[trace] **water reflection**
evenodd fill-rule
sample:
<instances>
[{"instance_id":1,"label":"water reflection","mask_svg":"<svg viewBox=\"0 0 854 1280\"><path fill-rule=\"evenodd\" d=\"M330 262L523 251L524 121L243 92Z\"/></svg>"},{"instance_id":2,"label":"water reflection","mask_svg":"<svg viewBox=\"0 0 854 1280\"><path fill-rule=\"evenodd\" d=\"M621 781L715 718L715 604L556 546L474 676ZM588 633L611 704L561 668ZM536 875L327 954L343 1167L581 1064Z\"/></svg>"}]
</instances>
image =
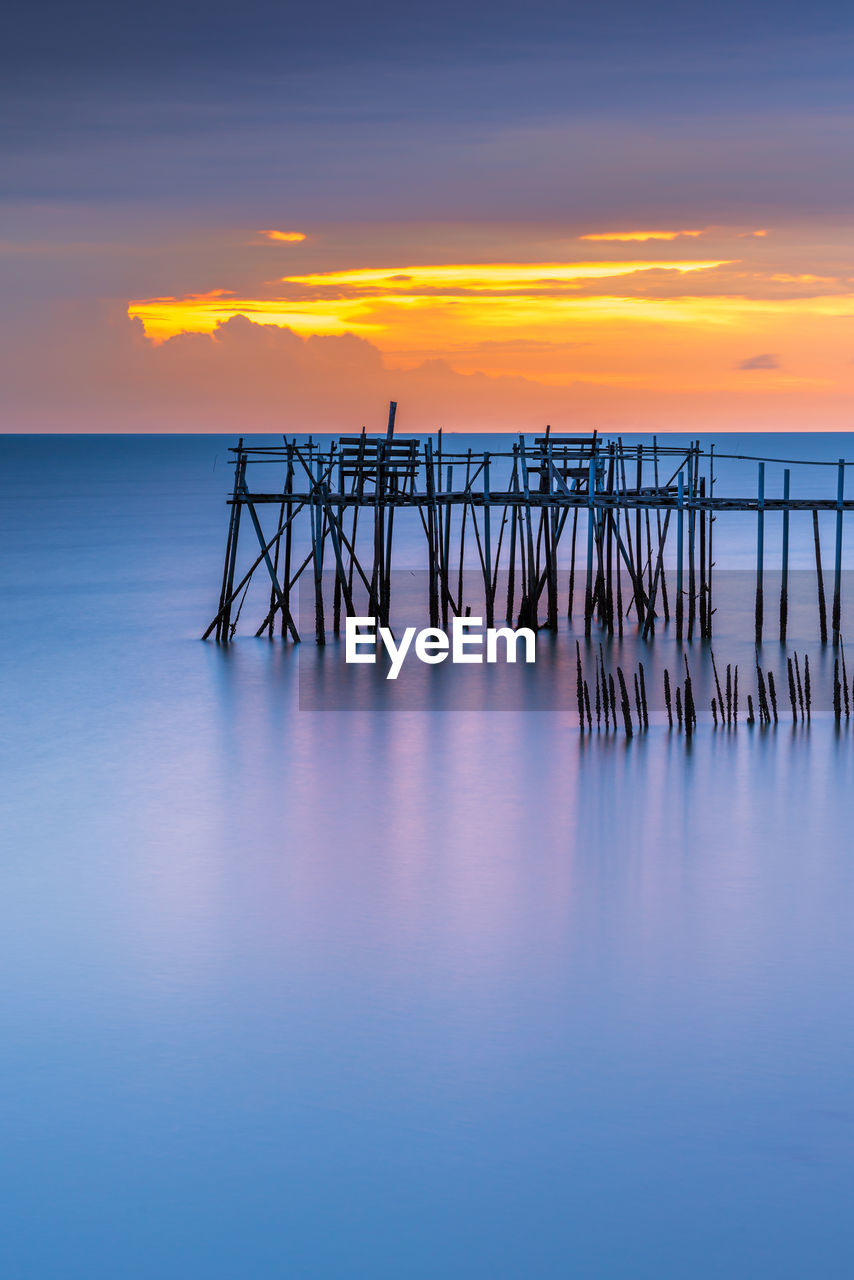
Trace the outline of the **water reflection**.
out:
<instances>
[{"instance_id":1,"label":"water reflection","mask_svg":"<svg viewBox=\"0 0 854 1280\"><path fill-rule=\"evenodd\" d=\"M191 638L208 602L213 557L187 578L173 563L189 517L170 497L153 513L163 474L159 441L151 468L110 506L45 514L34 526L19 508L4 530L14 564L42 537L59 581L100 580L102 590L56 596L9 571L3 671L0 993L0 1119L4 1133L4 1274L73 1280L296 1275L311 1280L450 1276L745 1277L848 1279L854 1244L847 1190L853 1171L854 1074L852 764L849 735L828 723L676 736L656 717L647 736L578 735L573 703L547 711L300 710L302 681L335 682L336 652L250 640L220 649ZM542 651L573 690L574 645L557 640ZM133 535L114 551L107 529L146 529L144 554Z\"/></svg>"}]
</instances>

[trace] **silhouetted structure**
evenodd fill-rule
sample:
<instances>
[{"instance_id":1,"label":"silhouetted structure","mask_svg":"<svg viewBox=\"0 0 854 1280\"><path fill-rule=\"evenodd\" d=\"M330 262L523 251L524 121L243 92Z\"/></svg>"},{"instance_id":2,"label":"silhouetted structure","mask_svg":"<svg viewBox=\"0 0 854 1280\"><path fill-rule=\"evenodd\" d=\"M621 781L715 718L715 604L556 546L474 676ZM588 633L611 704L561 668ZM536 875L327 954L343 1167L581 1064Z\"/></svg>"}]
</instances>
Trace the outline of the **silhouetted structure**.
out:
<instances>
[{"instance_id":1,"label":"silhouetted structure","mask_svg":"<svg viewBox=\"0 0 854 1280\"><path fill-rule=\"evenodd\" d=\"M302 443L286 438L280 446L246 447L242 439L234 450L235 475L218 610L203 638L232 639L245 594L256 572L269 576L269 606L255 633L300 639L292 609L293 592L304 573L314 579L316 641L325 643L328 606L323 593L323 571L334 573L333 632L339 633L342 613L353 614L353 587L365 590L370 615L389 626L395 521L405 511L415 512L423 532L428 585L427 614L433 627L464 611L462 584L467 535L476 548L487 627L500 615L509 623L557 629L560 607L559 549L569 541L565 613L574 616L578 538L586 549L584 580L584 629L589 638L594 624L612 633L630 621L649 637L658 617L674 615L677 639L712 636L714 615L713 526L719 512L756 512L755 640L761 642L764 625L765 514L782 513L782 540L779 636L785 641L788 613L790 516L799 511L812 513L821 639L828 641L818 512L837 513L831 627L834 644L839 644L843 513L854 506L844 495L844 461L838 463L836 496L823 498L791 498L789 469L784 471L783 497L765 496L765 461L759 459L756 497L740 498L716 493L715 459L724 455L701 451L700 445L625 444L619 439L546 433L531 440L509 437L506 451L448 452L442 438L408 439L394 437L396 405L392 402L385 436L362 434ZM248 519L257 548L247 569L238 572L238 543ZM276 486L252 483L253 474L272 474L279 476ZM264 529L259 508L274 508L274 527ZM675 541L675 565L665 570L667 548Z\"/></svg>"}]
</instances>

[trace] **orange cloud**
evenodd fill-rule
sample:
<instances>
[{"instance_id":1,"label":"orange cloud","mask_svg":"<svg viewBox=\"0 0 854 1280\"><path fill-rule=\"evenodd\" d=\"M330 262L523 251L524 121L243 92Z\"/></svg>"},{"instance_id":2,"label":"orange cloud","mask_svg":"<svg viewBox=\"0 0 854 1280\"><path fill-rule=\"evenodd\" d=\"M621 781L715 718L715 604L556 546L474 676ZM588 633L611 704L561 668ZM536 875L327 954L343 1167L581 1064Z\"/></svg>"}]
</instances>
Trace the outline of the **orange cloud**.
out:
<instances>
[{"instance_id":1,"label":"orange cloud","mask_svg":"<svg viewBox=\"0 0 854 1280\"><path fill-rule=\"evenodd\" d=\"M259 234L266 236L269 240L277 242L298 242L306 240L306 234L299 231L283 231L272 229L264 229L259 231Z\"/></svg>"},{"instance_id":2,"label":"orange cloud","mask_svg":"<svg viewBox=\"0 0 854 1280\"><path fill-rule=\"evenodd\" d=\"M676 261L616 261L612 262L426 265L397 268L362 268L287 276L280 283L288 286L288 297L246 298L218 290L202 294L134 300L129 307L129 316L141 320L149 337L158 342L184 332L211 332L218 324L238 314L259 322L286 326L305 334L358 333L383 339L392 347L400 344L398 335L420 328L422 341L438 329L469 332L536 326L543 330L599 315L641 315L644 307L661 310L661 301L628 297L633 291L624 281L644 273L667 272L677 276L723 266L726 260ZM583 282L623 280L622 286L596 297L578 296Z\"/></svg>"},{"instance_id":3,"label":"orange cloud","mask_svg":"<svg viewBox=\"0 0 854 1280\"><path fill-rule=\"evenodd\" d=\"M696 238L704 234L704 229L683 229L681 230L663 230L591 233L580 236L579 240L586 241L619 242L642 242L651 240L666 241L671 241L683 236Z\"/></svg>"},{"instance_id":4,"label":"orange cloud","mask_svg":"<svg viewBox=\"0 0 854 1280\"><path fill-rule=\"evenodd\" d=\"M672 261L662 260L525 263L422 265L397 268L360 268L283 277L281 283L328 287L343 286L359 290L378 288L394 294L420 295L435 289L472 292L490 291L495 293L523 289L547 289L583 280L614 278L642 271L665 270L683 273L724 266L726 259L711 260Z\"/></svg>"},{"instance_id":5,"label":"orange cloud","mask_svg":"<svg viewBox=\"0 0 854 1280\"><path fill-rule=\"evenodd\" d=\"M527 237L515 226L488 242L487 261L470 258L461 247L473 239L449 231L435 237L435 258L419 257L423 228L395 238L347 231L343 245L330 231L307 259L305 270L254 286L249 272L233 289L134 300L128 310L157 350L208 351L212 362L222 364L226 336L233 369L239 364L238 334L285 332L309 342L353 336L380 353L390 374L441 366L464 378L488 378L484 392L509 377L555 394L583 385L607 402L631 404L631 396L696 396L706 404L730 394L740 405L748 396L828 396L852 389L852 320L854 316L854 276L847 239L835 232L819 245L796 230L776 229L772 244L759 232L741 228L620 233L627 241L604 249L577 245L573 260L558 260L566 242L563 232ZM779 364L771 375L745 376L743 362L773 351ZM702 234L704 254L688 255ZM649 246L631 240L649 237Z\"/></svg>"},{"instance_id":6,"label":"orange cloud","mask_svg":"<svg viewBox=\"0 0 854 1280\"><path fill-rule=\"evenodd\" d=\"M343 334L357 329L371 331L379 327L366 317L361 320L339 304L320 301L301 302L283 299L255 299L235 296L223 290L213 290L208 293L137 300L129 305L128 316L141 321L149 338L157 344L184 333L212 333L219 325L236 316L243 316L260 324L269 324L292 329L298 333L325 335Z\"/></svg>"}]
</instances>

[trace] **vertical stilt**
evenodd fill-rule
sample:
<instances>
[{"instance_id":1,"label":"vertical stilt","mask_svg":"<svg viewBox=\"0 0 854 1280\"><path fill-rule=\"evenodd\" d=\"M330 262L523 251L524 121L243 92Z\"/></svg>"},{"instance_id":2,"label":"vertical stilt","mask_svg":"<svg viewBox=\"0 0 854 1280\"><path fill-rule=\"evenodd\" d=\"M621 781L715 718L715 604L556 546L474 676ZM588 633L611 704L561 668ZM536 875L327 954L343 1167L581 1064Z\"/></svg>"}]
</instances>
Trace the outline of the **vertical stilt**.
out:
<instances>
[{"instance_id":1,"label":"vertical stilt","mask_svg":"<svg viewBox=\"0 0 854 1280\"><path fill-rule=\"evenodd\" d=\"M707 635L706 578L706 524L707 518L705 509L701 507L699 515L700 533L699 571L700 575L699 590L699 607L700 635L704 639ZM699 495L702 501L705 497L705 477L700 479Z\"/></svg>"},{"instance_id":2,"label":"vertical stilt","mask_svg":"<svg viewBox=\"0 0 854 1280\"><path fill-rule=\"evenodd\" d=\"M223 599L224 611L216 638L227 641L231 640L231 608L233 592L233 584L236 562L241 512L240 494L244 486L247 461L246 455L242 452L243 438L239 439L235 468L235 480L232 501L232 519L227 554Z\"/></svg>"},{"instance_id":3,"label":"vertical stilt","mask_svg":"<svg viewBox=\"0 0 854 1280\"><path fill-rule=\"evenodd\" d=\"M696 509L692 502L689 512L689 563L688 567L689 589L688 636L689 641L693 640L694 625L696 610L696 580L695 559ZM689 477L690 491L692 500L696 498L696 456L692 445L692 451L689 463Z\"/></svg>"},{"instance_id":4,"label":"vertical stilt","mask_svg":"<svg viewBox=\"0 0 854 1280\"><path fill-rule=\"evenodd\" d=\"M317 468L317 481L312 490L311 510L313 553L313 564L315 587L315 605L316 639L318 645L325 645L325 625L322 583L323 548L323 522L324 514L322 506L320 491L321 463L318 457Z\"/></svg>"},{"instance_id":5,"label":"vertical stilt","mask_svg":"<svg viewBox=\"0 0 854 1280\"><path fill-rule=\"evenodd\" d=\"M708 563L707 586L707 635L711 640L713 629L713 550L712 546L713 540L713 527L716 518L713 507L709 510L708 533ZM711 442L709 456L709 494L710 502L714 497L714 443Z\"/></svg>"},{"instance_id":6,"label":"vertical stilt","mask_svg":"<svg viewBox=\"0 0 854 1280\"><path fill-rule=\"evenodd\" d=\"M764 603L763 598L764 544L764 489L765 463L758 463L757 534L757 558L756 581L755 614L755 643L759 646L762 642Z\"/></svg>"},{"instance_id":7,"label":"vertical stilt","mask_svg":"<svg viewBox=\"0 0 854 1280\"><path fill-rule=\"evenodd\" d=\"M845 465L844 460L840 459L838 465L835 553L834 578L834 588L832 614L833 646L838 647L840 639L841 623L841 580L844 486L844 473Z\"/></svg>"},{"instance_id":8,"label":"vertical stilt","mask_svg":"<svg viewBox=\"0 0 854 1280\"><path fill-rule=\"evenodd\" d=\"M483 487L484 517L484 554L485 576L485 597L486 624L489 629L494 626L494 590L492 572L491 545L491 508L490 485L490 453L483 453L483 463L484 483Z\"/></svg>"},{"instance_id":9,"label":"vertical stilt","mask_svg":"<svg viewBox=\"0 0 854 1280\"><path fill-rule=\"evenodd\" d=\"M681 643L683 636L684 601L683 594L683 551L684 529L684 474L680 470L677 480L677 552L676 575L676 636L677 642Z\"/></svg>"},{"instance_id":10,"label":"vertical stilt","mask_svg":"<svg viewBox=\"0 0 854 1280\"><path fill-rule=\"evenodd\" d=\"M585 637L590 638L593 610L593 557L595 509L594 504L596 476L595 453L589 464L588 483L587 542L586 586L585 599Z\"/></svg>"},{"instance_id":11,"label":"vertical stilt","mask_svg":"<svg viewBox=\"0 0 854 1280\"><path fill-rule=\"evenodd\" d=\"M570 567L568 589L568 597L567 618L571 621L573 614L573 603L574 597L575 575L576 544L578 515L578 507L576 506L573 511L570 559Z\"/></svg>"},{"instance_id":12,"label":"vertical stilt","mask_svg":"<svg viewBox=\"0 0 854 1280\"><path fill-rule=\"evenodd\" d=\"M428 576L428 587L430 627L437 628L439 624L439 596L437 572L437 531L435 489L435 477L433 461L432 443L428 437L424 445L425 467L425 479L428 499L427 508Z\"/></svg>"},{"instance_id":13,"label":"vertical stilt","mask_svg":"<svg viewBox=\"0 0 854 1280\"><path fill-rule=\"evenodd\" d=\"M783 489L784 505L782 523L782 555L781 578L780 613L779 637L782 644L786 639L788 610L789 533L789 526L790 470L784 470Z\"/></svg>"},{"instance_id":14,"label":"vertical stilt","mask_svg":"<svg viewBox=\"0 0 854 1280\"><path fill-rule=\"evenodd\" d=\"M824 589L822 568L819 523L817 510L813 510L812 514L816 568L820 631L821 644L827 644L827 630L826 601Z\"/></svg>"}]
</instances>

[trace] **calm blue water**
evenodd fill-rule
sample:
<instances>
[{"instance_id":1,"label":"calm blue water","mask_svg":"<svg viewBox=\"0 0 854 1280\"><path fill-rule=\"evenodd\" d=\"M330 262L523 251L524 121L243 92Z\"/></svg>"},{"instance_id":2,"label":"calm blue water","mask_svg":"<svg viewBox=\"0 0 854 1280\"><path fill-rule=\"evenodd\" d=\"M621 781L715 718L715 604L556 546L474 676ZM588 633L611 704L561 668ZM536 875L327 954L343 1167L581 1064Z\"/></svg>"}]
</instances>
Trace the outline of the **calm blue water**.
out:
<instances>
[{"instance_id":1,"label":"calm blue water","mask_svg":"<svg viewBox=\"0 0 854 1280\"><path fill-rule=\"evenodd\" d=\"M7 1280L268 1280L578 1277L582 1280L849 1280L854 1268L850 1190L854 1168L854 758L850 736L821 721L809 731L697 735L690 747L656 724L645 739L579 739L573 712L299 711L296 654L281 644L242 638L226 652L196 639L215 609L225 528L226 440L201 438L3 440L2 544L0 967L0 1255ZM764 437L744 451L806 450L802 442ZM854 453L850 438L810 441L831 458ZM317 663L317 650L304 644L298 662Z\"/></svg>"}]
</instances>

